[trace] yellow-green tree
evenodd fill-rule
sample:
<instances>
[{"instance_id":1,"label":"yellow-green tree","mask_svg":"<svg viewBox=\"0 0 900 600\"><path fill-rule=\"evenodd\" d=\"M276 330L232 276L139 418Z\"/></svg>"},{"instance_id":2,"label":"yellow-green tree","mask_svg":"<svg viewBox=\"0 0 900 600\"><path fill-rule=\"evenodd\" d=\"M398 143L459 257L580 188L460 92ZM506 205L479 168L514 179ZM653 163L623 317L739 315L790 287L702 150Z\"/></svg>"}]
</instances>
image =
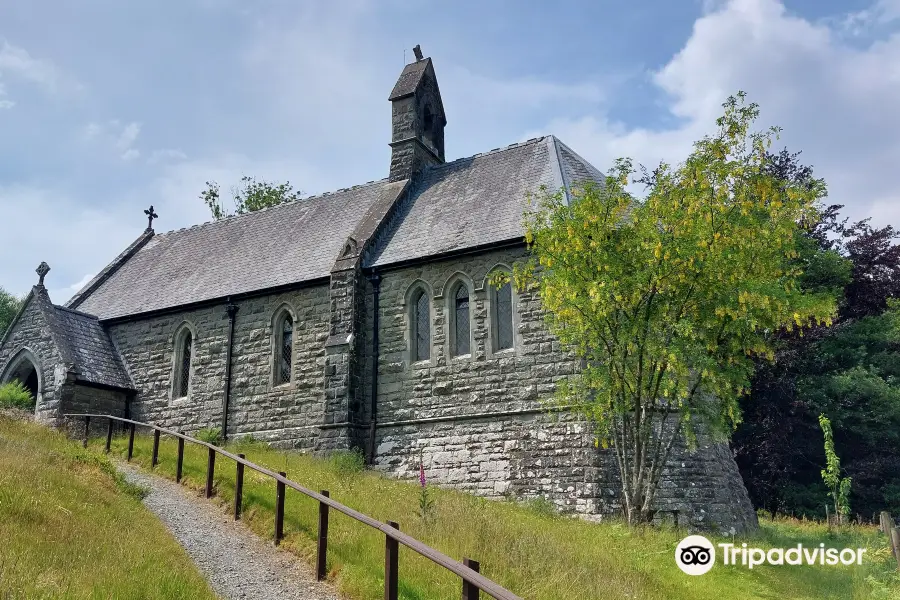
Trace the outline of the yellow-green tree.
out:
<instances>
[{"instance_id":1,"label":"yellow-green tree","mask_svg":"<svg viewBox=\"0 0 900 600\"><path fill-rule=\"evenodd\" d=\"M513 272L517 287L537 287L552 331L583 361L580 374L561 383L556 400L563 406L573 408L596 425L598 444L613 446L621 475L624 508L630 524L649 521L662 468L681 435L691 444L698 429L726 437L740 420L738 397L747 391L755 357L773 357L772 332L830 321L835 308L833 295L804 293L797 284L804 265L797 250L806 223L816 223L817 202L825 193L824 182L801 186L775 177L766 167L766 152L779 130L752 131L759 109L741 93L727 100L715 134L701 139L683 164L676 167L663 164L639 180L648 185L641 199L625 189L635 172L629 159L620 159L603 184L571 190L571 201L565 194L545 192L526 217L526 238L533 254L530 261Z\"/></svg>"}]
</instances>

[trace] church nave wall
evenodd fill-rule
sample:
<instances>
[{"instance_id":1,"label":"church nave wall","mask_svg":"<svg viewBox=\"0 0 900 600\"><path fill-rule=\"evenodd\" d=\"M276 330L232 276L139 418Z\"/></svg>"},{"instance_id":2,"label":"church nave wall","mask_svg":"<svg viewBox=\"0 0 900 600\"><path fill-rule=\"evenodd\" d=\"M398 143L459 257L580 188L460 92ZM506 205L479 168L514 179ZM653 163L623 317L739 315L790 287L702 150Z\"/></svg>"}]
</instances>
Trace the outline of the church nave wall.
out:
<instances>
[{"instance_id":1,"label":"church nave wall","mask_svg":"<svg viewBox=\"0 0 900 600\"><path fill-rule=\"evenodd\" d=\"M560 415L555 419L542 410L542 400L552 396L559 380L574 372L578 365L546 328L538 297L533 292L514 295L516 336L513 349L491 353L492 317L490 289L483 279L497 264L511 267L525 252L513 248L381 273L377 421L374 462L377 469L401 477L417 477L420 450L430 482L464 489L488 497L545 498L563 510L597 517L620 513L618 470L612 450L597 449L590 426L573 415ZM755 516L727 444L713 444L701 436L697 452L688 451L682 444L673 450L655 503L662 519L671 519L677 512L680 523L698 527L742 530L755 523ZM472 344L470 357L450 357L447 295L460 274L470 285ZM410 361L410 288L420 282L431 294L431 351L429 361ZM371 369L367 369L367 390L371 384Z\"/></svg>"},{"instance_id":2,"label":"church nave wall","mask_svg":"<svg viewBox=\"0 0 900 600\"><path fill-rule=\"evenodd\" d=\"M228 414L228 436L249 434L277 445L302 448L310 447L318 434L323 399L324 342L328 335L329 298L327 286L315 286L275 295L263 296L237 301L232 362L232 380ZM115 324L110 327L110 333L138 390L130 413L137 419L190 432L209 427L221 427L225 387L225 367L229 329L229 320L224 304ZM274 346L273 317L283 307L290 311L294 325L292 382L275 386L273 379ZM175 397L176 334L185 326L190 326L194 334L191 365L190 394L182 398Z\"/></svg>"}]
</instances>

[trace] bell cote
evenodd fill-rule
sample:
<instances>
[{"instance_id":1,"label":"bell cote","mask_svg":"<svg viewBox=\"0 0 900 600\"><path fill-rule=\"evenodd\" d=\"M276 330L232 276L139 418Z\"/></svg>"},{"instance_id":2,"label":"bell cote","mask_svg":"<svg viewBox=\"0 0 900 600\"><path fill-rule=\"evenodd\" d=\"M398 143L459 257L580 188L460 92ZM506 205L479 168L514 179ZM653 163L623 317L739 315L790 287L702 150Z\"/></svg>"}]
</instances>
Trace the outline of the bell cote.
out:
<instances>
[{"instance_id":1,"label":"bell cote","mask_svg":"<svg viewBox=\"0 0 900 600\"><path fill-rule=\"evenodd\" d=\"M443 163L445 159L444 146L444 131L446 119L435 73L431 58L424 58L417 45L414 49L415 62L406 65L392 91L389 98L392 104L392 153L389 180L394 181L413 178L426 167Z\"/></svg>"}]
</instances>

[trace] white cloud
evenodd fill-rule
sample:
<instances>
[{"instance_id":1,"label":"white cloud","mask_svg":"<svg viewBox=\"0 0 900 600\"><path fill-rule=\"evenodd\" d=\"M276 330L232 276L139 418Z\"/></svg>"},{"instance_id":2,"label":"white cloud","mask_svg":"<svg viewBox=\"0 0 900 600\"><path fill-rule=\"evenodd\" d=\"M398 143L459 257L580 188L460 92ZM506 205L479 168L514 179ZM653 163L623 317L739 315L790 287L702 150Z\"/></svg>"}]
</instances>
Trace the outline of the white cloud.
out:
<instances>
[{"instance_id":1,"label":"white cloud","mask_svg":"<svg viewBox=\"0 0 900 600\"><path fill-rule=\"evenodd\" d=\"M125 161L134 160L140 156L140 151L133 147L141 131L141 124L137 122L130 122L123 125L117 118L104 123L92 122L85 126L83 132L84 140L90 143L97 143L107 148Z\"/></svg>"},{"instance_id":2,"label":"white cloud","mask_svg":"<svg viewBox=\"0 0 900 600\"><path fill-rule=\"evenodd\" d=\"M5 87L1 81L0 83L0 109L6 109L11 108L16 104L7 98L7 93Z\"/></svg>"},{"instance_id":3,"label":"white cloud","mask_svg":"<svg viewBox=\"0 0 900 600\"><path fill-rule=\"evenodd\" d=\"M66 74L50 61L36 58L23 48L9 43L7 40L0 38L0 75L20 79L36 85L51 93L57 93L64 90L71 91L83 91L84 86ZM14 101L8 99L8 93L2 83L0 83L0 108L11 108L15 105Z\"/></svg>"},{"instance_id":4,"label":"white cloud","mask_svg":"<svg viewBox=\"0 0 900 600\"><path fill-rule=\"evenodd\" d=\"M52 300L57 303L65 302L81 284L86 270L96 272L137 237L145 225L140 219L131 219L124 216L125 206L111 206L102 210L84 207L64 189L20 185L0 186L0 206L3 206L4 217L0 222L0 239L4 239L4 248L15 248L15 257L6 257L3 286L13 293L23 294L38 281L33 271L41 261L46 261L53 269L47 277L47 286L53 291Z\"/></svg>"},{"instance_id":5,"label":"white cloud","mask_svg":"<svg viewBox=\"0 0 900 600\"><path fill-rule=\"evenodd\" d=\"M160 149L153 151L147 161L150 165L168 161L178 161L187 160L187 155L182 151L178 149Z\"/></svg>"},{"instance_id":6,"label":"white cloud","mask_svg":"<svg viewBox=\"0 0 900 600\"><path fill-rule=\"evenodd\" d=\"M779 143L794 151L802 150L801 161L814 166L816 174L827 179L831 201L847 205L843 212L854 219L872 216L875 224L900 223L900 189L892 177L900 158L900 56L900 32L860 49L845 42L832 24L812 22L791 14L777 0L734 0L713 9L696 21L686 45L662 68L651 75L653 85L666 94L670 115L681 123L673 128L627 128L604 115L552 120L544 130L555 133L599 167L607 169L618 156L630 156L648 166L663 160L677 163L690 151L692 142L711 132L725 97L742 89L761 106L760 127L775 124L785 128Z\"/></svg>"},{"instance_id":7,"label":"white cloud","mask_svg":"<svg viewBox=\"0 0 900 600\"><path fill-rule=\"evenodd\" d=\"M0 44L0 72L12 73L30 81L44 86L51 90L56 90L62 78L60 71L51 62L34 58L25 49L10 44L5 39Z\"/></svg>"},{"instance_id":8,"label":"white cloud","mask_svg":"<svg viewBox=\"0 0 900 600\"><path fill-rule=\"evenodd\" d=\"M78 281L68 286L58 289L51 289L47 291L53 301L57 304L63 304L86 285L94 278L95 274L87 274Z\"/></svg>"}]
</instances>

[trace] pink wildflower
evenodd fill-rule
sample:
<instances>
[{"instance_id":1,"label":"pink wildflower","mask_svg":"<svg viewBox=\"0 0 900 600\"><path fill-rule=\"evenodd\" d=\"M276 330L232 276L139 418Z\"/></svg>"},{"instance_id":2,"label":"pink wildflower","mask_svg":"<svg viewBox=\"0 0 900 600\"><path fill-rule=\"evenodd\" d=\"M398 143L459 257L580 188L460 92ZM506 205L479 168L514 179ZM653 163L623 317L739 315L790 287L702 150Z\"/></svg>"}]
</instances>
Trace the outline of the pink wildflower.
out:
<instances>
[{"instance_id":1,"label":"pink wildflower","mask_svg":"<svg viewBox=\"0 0 900 600\"><path fill-rule=\"evenodd\" d=\"M421 487L425 488L426 484L426 480L424 466L423 462L420 459L419 472L419 480Z\"/></svg>"}]
</instances>

